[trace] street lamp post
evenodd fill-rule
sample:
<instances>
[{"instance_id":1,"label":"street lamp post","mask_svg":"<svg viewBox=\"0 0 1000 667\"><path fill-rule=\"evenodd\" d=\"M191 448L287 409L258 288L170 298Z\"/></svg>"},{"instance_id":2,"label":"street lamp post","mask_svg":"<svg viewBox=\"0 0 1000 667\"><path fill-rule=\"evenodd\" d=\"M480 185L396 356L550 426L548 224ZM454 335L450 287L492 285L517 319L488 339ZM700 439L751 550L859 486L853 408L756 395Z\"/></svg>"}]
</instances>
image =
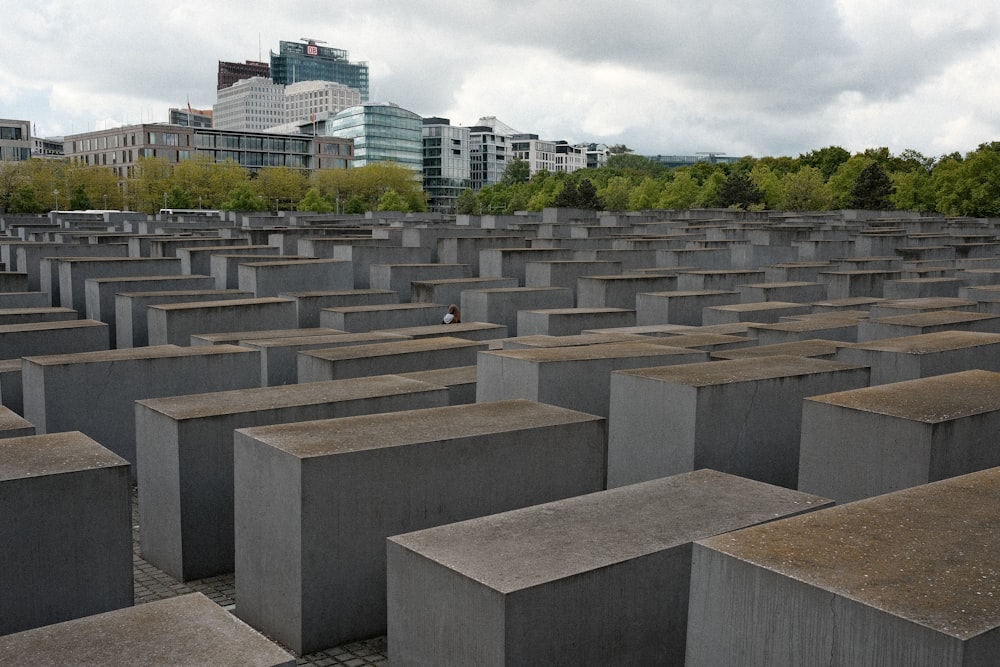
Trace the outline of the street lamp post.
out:
<instances>
[{"instance_id":1,"label":"street lamp post","mask_svg":"<svg viewBox=\"0 0 1000 667\"><path fill-rule=\"evenodd\" d=\"M163 194L163 208L166 209L167 207L167 199L168 195L166 191Z\"/></svg>"},{"instance_id":2,"label":"street lamp post","mask_svg":"<svg viewBox=\"0 0 1000 667\"><path fill-rule=\"evenodd\" d=\"M55 210L59 211L59 201L58 199L59 193L58 189L54 189L53 193L55 198Z\"/></svg>"},{"instance_id":3,"label":"street lamp post","mask_svg":"<svg viewBox=\"0 0 1000 667\"><path fill-rule=\"evenodd\" d=\"M104 206L104 210L107 210L108 208L107 204L108 196L109 195L105 194L103 196Z\"/></svg>"}]
</instances>

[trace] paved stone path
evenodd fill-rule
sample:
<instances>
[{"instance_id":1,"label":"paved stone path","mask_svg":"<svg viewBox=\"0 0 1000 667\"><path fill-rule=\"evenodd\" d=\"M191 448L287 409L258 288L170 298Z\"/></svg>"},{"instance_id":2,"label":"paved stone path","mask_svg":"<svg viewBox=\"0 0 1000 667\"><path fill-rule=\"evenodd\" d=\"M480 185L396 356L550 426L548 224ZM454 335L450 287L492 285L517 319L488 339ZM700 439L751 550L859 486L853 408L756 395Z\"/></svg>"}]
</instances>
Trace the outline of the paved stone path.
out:
<instances>
[{"instance_id":1,"label":"paved stone path","mask_svg":"<svg viewBox=\"0 0 1000 667\"><path fill-rule=\"evenodd\" d=\"M134 600L136 605L198 591L231 612L235 606L235 595L234 574L229 574L186 582L179 581L147 562L140 556L138 514L135 492L133 489L132 521L133 535ZM386 640L385 636L352 643L303 656L296 661L299 666L329 667L334 666L363 667L369 665L388 666Z\"/></svg>"}]
</instances>

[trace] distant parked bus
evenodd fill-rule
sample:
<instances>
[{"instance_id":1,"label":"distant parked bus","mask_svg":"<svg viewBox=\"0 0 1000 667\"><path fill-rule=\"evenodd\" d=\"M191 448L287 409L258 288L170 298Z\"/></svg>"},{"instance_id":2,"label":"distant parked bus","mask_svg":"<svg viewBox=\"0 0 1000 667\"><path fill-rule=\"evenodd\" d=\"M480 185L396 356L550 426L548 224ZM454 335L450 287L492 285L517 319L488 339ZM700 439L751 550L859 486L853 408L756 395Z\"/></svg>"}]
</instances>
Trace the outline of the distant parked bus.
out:
<instances>
[{"instance_id":1,"label":"distant parked bus","mask_svg":"<svg viewBox=\"0 0 1000 667\"><path fill-rule=\"evenodd\" d=\"M165 215L177 215L194 216L198 215L211 216L217 216L222 214L221 210L198 209L161 208L158 214Z\"/></svg>"}]
</instances>

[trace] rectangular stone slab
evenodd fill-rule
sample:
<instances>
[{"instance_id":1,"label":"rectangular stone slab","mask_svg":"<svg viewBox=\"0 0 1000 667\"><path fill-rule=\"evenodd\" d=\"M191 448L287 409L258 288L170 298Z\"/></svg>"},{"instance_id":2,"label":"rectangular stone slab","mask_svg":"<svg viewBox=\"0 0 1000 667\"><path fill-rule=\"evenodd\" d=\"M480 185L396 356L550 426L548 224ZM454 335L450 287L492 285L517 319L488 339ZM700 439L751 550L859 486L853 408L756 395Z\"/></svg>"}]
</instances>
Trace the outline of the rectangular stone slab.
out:
<instances>
[{"instance_id":1,"label":"rectangular stone slab","mask_svg":"<svg viewBox=\"0 0 1000 667\"><path fill-rule=\"evenodd\" d=\"M984 471L908 489L699 541L694 546L689 613L687 665L906 665L916 667L994 665L1000 643L1000 587L996 573L1000 539L1000 467Z\"/></svg>"},{"instance_id":2,"label":"rectangular stone slab","mask_svg":"<svg viewBox=\"0 0 1000 667\"><path fill-rule=\"evenodd\" d=\"M390 660L395 664L473 665L538 664L608 665L613 664L683 664L692 540L831 505L826 499L708 470L702 470L391 537L388 541L387 576Z\"/></svg>"}]
</instances>

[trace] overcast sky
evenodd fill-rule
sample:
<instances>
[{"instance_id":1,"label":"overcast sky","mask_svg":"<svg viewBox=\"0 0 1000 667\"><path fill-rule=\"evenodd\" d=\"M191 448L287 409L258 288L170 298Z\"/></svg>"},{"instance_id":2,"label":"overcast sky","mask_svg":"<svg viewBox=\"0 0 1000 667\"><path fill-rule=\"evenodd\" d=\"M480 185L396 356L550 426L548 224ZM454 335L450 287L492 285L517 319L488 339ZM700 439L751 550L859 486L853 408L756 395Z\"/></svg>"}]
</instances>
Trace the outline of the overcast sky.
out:
<instances>
[{"instance_id":1,"label":"overcast sky","mask_svg":"<svg viewBox=\"0 0 1000 667\"><path fill-rule=\"evenodd\" d=\"M336 1L180 0L153 3L142 0L0 0L0 117L32 120L39 136L57 136L125 124L166 121L168 107L212 108L218 61L267 60L282 40L319 39L370 65L371 100L395 103L424 116L444 116L457 125L472 125L482 116L493 116L518 130L557 141L623 143L640 154L796 155L834 144L853 152L885 145L896 154L909 147L933 158L954 151L964 153L1000 137L1000 7L984 0L743 0L649 0L617 2L610 0L340 0Z\"/></svg>"}]
</instances>

